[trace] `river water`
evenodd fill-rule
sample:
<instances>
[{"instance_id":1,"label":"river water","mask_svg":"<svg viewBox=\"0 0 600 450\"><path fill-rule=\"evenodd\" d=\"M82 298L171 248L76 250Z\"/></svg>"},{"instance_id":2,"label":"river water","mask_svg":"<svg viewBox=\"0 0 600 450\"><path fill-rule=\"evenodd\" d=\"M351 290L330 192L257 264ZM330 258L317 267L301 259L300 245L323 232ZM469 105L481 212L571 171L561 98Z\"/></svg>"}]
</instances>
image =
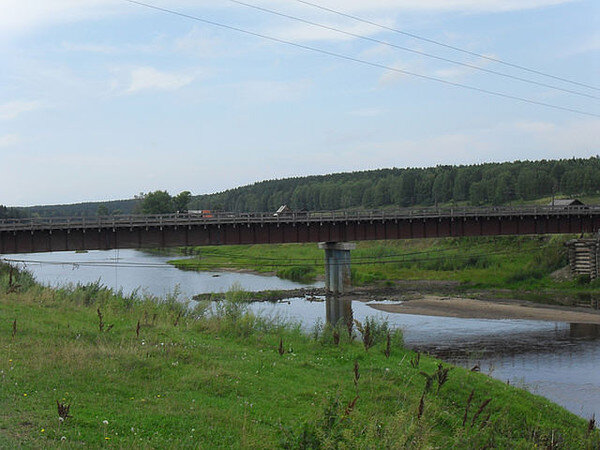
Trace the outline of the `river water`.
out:
<instances>
[{"instance_id":1,"label":"river water","mask_svg":"<svg viewBox=\"0 0 600 450\"><path fill-rule=\"evenodd\" d=\"M403 330L405 343L408 347L435 355L449 362L469 368L477 364L483 372L501 380L546 397L585 418L600 414L600 326L523 320L492 320L448 318L387 313L373 309L369 303L330 300L318 302L298 298L278 303L256 303L251 305L251 310L264 315L275 315L301 322L305 329L310 330L317 321L334 320L350 312L356 320L363 321L367 316L378 317ZM85 283L99 281L106 286L129 293L138 288L152 295L162 296L177 290L183 300L199 293L225 291L235 284L246 290L289 289L312 286L322 286L322 283L307 285L271 277L243 273L182 271L166 264L170 257L150 255L133 250L110 251L45 253L9 256L4 257L22 261L17 265L30 271L39 282L55 286L67 283Z\"/></svg>"}]
</instances>

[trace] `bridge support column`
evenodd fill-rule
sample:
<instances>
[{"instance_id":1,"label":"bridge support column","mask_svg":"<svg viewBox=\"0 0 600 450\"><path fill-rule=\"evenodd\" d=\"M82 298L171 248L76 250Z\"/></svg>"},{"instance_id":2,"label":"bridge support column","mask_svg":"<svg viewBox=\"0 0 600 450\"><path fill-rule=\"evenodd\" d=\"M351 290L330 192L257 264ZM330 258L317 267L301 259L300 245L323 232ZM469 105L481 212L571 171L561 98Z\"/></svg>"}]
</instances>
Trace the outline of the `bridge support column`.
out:
<instances>
[{"instance_id":1,"label":"bridge support column","mask_svg":"<svg viewBox=\"0 0 600 450\"><path fill-rule=\"evenodd\" d=\"M319 248L325 249L325 284L326 290L334 294L338 294L346 292L351 285L350 259L350 251L356 248L356 244L344 242L324 242L319 244Z\"/></svg>"}]
</instances>

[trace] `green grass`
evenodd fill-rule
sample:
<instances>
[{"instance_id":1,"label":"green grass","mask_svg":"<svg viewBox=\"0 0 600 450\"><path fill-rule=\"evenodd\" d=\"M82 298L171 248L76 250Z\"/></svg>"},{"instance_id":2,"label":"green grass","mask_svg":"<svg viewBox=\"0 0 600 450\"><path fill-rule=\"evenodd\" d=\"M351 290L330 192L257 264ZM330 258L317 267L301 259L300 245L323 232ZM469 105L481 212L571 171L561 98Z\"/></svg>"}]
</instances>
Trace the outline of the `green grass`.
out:
<instances>
[{"instance_id":1,"label":"green grass","mask_svg":"<svg viewBox=\"0 0 600 450\"><path fill-rule=\"evenodd\" d=\"M459 282L464 289L476 289L551 290L559 292L598 292L598 285L581 283L575 280L559 282L552 279L549 275L556 270L565 266L568 262L564 243L574 236L510 237L481 237L386 241L365 241L357 243L357 249L352 252L352 281L354 285L381 284L398 280L443 280ZM274 273L281 277L299 281L311 281L323 276L323 252L314 244L283 244L279 245L260 245L196 247L179 249L180 254L192 255L192 259L176 259L169 262L180 268L189 270L246 269L262 273Z\"/></svg>"},{"instance_id":2,"label":"green grass","mask_svg":"<svg viewBox=\"0 0 600 450\"><path fill-rule=\"evenodd\" d=\"M379 326L378 340L367 353L358 338L351 342L344 331L339 346L332 343L332 329L325 327L313 338L302 334L296 326L249 315L235 291L210 315L202 304L192 311L184 308L173 296L163 300L121 296L96 284L54 290L36 285L26 274L18 274L15 281L21 288L9 288L6 267L1 266L0 277L0 446L42 448L62 447L171 448L310 448L307 444L318 444L315 448L428 448L435 447L478 448L488 445L504 448L530 448L560 442L555 448L595 448L600 442L597 430L588 435L586 422L547 400L479 374L452 367L448 381L437 391L435 385L424 397L423 417L416 417L426 380L419 372L434 373L440 361L423 356L418 368L409 363L415 355L401 346L401 340L395 334L389 359L383 355L385 327ZM59 422L56 401L70 405L70 418ZM467 398L473 389L474 395L466 426L462 425ZM477 408L487 397L492 400L471 426ZM355 386L354 363L358 361L360 378ZM104 331L99 330L98 307L103 317ZM353 408L347 406L359 395ZM285 354L279 354L280 341Z\"/></svg>"}]
</instances>

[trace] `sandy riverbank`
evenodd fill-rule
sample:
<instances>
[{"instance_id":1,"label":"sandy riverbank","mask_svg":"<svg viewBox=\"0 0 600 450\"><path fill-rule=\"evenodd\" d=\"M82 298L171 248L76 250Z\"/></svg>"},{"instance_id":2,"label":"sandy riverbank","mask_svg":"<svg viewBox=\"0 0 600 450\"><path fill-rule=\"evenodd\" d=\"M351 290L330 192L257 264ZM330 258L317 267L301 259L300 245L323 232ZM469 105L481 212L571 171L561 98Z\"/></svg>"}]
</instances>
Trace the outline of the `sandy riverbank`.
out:
<instances>
[{"instance_id":1,"label":"sandy riverbank","mask_svg":"<svg viewBox=\"0 0 600 450\"><path fill-rule=\"evenodd\" d=\"M431 295L427 295L422 298L409 300L399 304L373 304L372 307L379 310L394 313L435 316L478 319L517 319L577 323L600 324L600 311L589 310L582 308L571 308L548 305L542 305L514 300L496 300L492 301L455 297L443 297Z\"/></svg>"}]
</instances>

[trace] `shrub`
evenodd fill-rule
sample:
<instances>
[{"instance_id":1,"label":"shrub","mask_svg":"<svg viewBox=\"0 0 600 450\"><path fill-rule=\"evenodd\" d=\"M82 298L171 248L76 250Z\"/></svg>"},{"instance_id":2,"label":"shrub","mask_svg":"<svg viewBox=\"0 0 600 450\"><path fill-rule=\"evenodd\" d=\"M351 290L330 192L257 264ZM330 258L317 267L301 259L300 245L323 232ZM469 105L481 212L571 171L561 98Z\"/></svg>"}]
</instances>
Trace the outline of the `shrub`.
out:
<instances>
[{"instance_id":1,"label":"shrub","mask_svg":"<svg viewBox=\"0 0 600 450\"><path fill-rule=\"evenodd\" d=\"M527 267L523 269L519 269L512 274L508 275L505 279L506 283L511 283L520 282L533 279L540 279L545 275L539 268L533 268Z\"/></svg>"},{"instance_id":2,"label":"shrub","mask_svg":"<svg viewBox=\"0 0 600 450\"><path fill-rule=\"evenodd\" d=\"M275 274L280 278L287 279L298 282L304 282L314 280L316 274L314 268L310 266L292 266L279 269Z\"/></svg>"},{"instance_id":3,"label":"shrub","mask_svg":"<svg viewBox=\"0 0 600 450\"><path fill-rule=\"evenodd\" d=\"M576 284L581 285L583 285L590 284L591 280L590 275L588 274L582 274L584 275L579 275L575 278Z\"/></svg>"}]
</instances>

